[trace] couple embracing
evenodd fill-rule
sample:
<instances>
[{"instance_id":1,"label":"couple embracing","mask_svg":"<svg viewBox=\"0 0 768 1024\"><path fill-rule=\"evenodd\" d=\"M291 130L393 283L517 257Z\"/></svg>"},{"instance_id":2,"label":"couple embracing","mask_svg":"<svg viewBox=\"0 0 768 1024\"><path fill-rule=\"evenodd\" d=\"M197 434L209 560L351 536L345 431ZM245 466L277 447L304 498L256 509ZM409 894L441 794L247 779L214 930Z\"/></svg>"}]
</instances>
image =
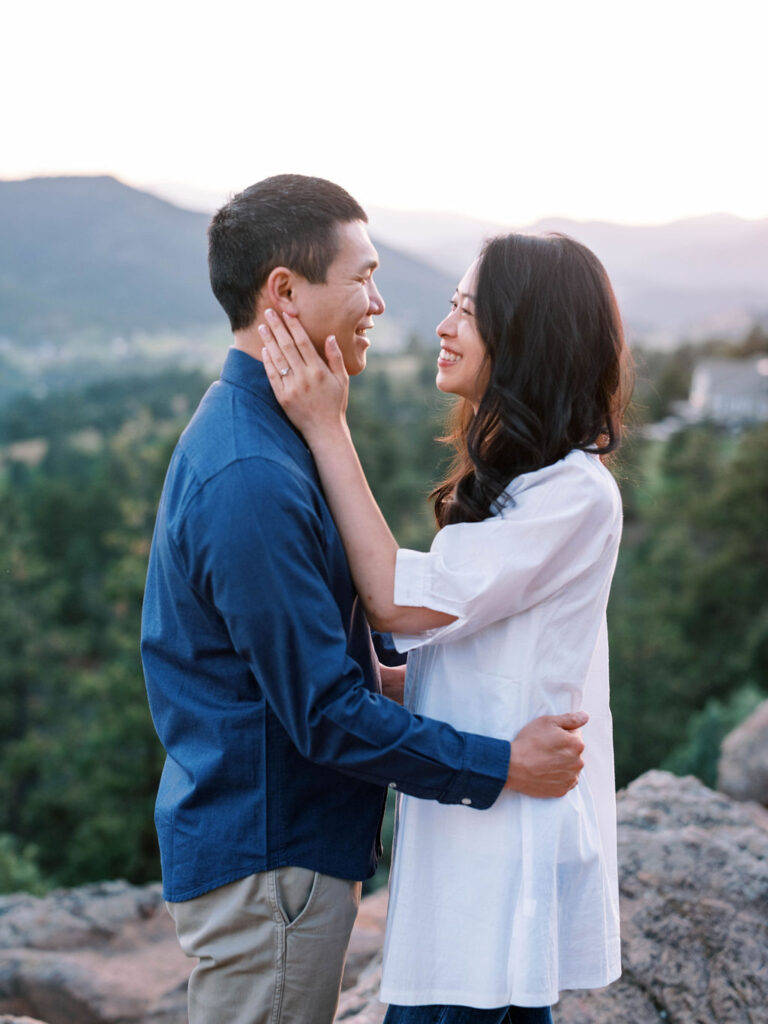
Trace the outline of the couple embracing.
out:
<instances>
[{"instance_id":1,"label":"couple embracing","mask_svg":"<svg viewBox=\"0 0 768 1024\"><path fill-rule=\"evenodd\" d=\"M436 387L457 397L452 424L455 463L433 495L438 530L429 553L399 549L368 488L345 419L348 380L365 369L368 331L385 306L373 277L378 264L362 208L342 188L321 179L282 174L247 188L216 213L208 232L212 290L230 319L234 344L173 453L159 508L145 591L142 652L152 717L167 754L156 805L165 897L184 952L198 960L189 982L190 1024L332 1024L347 944L359 902L361 881L375 873L386 788L399 792L381 994L390 1024L545 1024L561 989L605 986L620 974L614 794L605 612L621 531L620 495L603 459L619 445L629 362L613 292L595 255L569 238L510 235L490 240L460 282L440 325Z\"/></svg>"}]
</instances>

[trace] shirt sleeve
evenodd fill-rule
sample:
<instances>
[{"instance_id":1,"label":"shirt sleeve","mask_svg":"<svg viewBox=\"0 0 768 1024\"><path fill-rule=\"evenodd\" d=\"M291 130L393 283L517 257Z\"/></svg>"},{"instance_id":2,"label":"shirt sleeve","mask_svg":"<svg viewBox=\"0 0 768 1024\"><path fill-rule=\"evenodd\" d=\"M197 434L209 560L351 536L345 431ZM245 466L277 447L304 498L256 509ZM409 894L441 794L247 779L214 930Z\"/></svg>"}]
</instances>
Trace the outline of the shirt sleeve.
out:
<instances>
[{"instance_id":1,"label":"shirt sleeve","mask_svg":"<svg viewBox=\"0 0 768 1024\"><path fill-rule=\"evenodd\" d=\"M506 741L459 732L447 724L412 714L367 687L360 667L347 653L346 628L332 591L325 527L312 490L300 476L266 459L253 458L235 463L204 487L205 497L186 513L180 549L194 586L222 617L235 651L248 663L258 687L298 750L307 758L371 782L444 803L466 803L481 809L491 805L502 789L508 772L510 745Z\"/></svg>"},{"instance_id":2,"label":"shirt sleeve","mask_svg":"<svg viewBox=\"0 0 768 1024\"><path fill-rule=\"evenodd\" d=\"M394 603L403 606L426 607L458 617L451 624L419 634L394 634L395 644L400 651L468 636L493 623L525 611L550 599L567 585L589 571L608 548L616 546L621 530L621 510L617 487L609 477L587 475L577 467L562 464L545 481L516 496L516 502L504 508L501 514L481 522L448 525L439 532L429 553L400 549L397 554Z\"/></svg>"}]
</instances>

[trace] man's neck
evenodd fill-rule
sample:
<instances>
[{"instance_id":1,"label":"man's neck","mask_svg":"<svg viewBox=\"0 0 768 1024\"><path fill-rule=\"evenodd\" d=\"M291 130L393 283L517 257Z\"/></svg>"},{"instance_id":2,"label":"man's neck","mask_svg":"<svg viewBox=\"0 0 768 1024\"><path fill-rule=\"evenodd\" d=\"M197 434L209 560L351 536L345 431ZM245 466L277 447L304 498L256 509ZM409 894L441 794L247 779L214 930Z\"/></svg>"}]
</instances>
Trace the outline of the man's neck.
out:
<instances>
[{"instance_id":1,"label":"man's neck","mask_svg":"<svg viewBox=\"0 0 768 1024\"><path fill-rule=\"evenodd\" d=\"M262 353L263 343L257 329L257 324L262 321L257 312L257 316L249 327L233 332L233 347L241 350L259 361L262 361Z\"/></svg>"}]
</instances>

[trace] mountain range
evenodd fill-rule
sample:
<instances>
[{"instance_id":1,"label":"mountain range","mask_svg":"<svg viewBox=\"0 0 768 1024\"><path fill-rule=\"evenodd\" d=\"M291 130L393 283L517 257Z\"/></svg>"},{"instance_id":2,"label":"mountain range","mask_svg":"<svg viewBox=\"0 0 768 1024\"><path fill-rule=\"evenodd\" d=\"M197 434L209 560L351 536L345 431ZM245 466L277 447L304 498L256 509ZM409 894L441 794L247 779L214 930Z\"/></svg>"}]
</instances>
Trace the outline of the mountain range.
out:
<instances>
[{"instance_id":1,"label":"mountain range","mask_svg":"<svg viewBox=\"0 0 768 1024\"><path fill-rule=\"evenodd\" d=\"M226 330L226 319L209 291L206 258L206 230L210 212L186 209L168 199L174 190L164 187L164 198L105 176L44 178L0 182L0 336L22 344L67 338L84 331L110 336L135 332L184 331L217 324ZM768 219L749 221L721 213L649 227L548 218L519 229L531 233L558 231L583 241L601 257L612 279L632 339L668 347L685 338L741 335L754 321L768 323ZM382 349L398 348L413 333L430 342L456 282L486 237L510 230L507 225L448 214L370 209L371 233L382 259L377 279L388 306L371 339ZM179 195L179 202L191 202L188 189Z\"/></svg>"},{"instance_id":2,"label":"mountain range","mask_svg":"<svg viewBox=\"0 0 768 1024\"><path fill-rule=\"evenodd\" d=\"M683 340L700 340L714 336L739 337L755 322L768 323L768 219L748 220L722 213L683 219L656 225L633 225L552 217L521 225L476 219L453 213L396 210L367 206L372 236L445 272L457 282L487 237L512 231L531 233L561 232L579 240L591 248L604 263L613 282L632 339L660 347L670 347ZM223 197L185 187L166 184L147 187L161 196L201 210L213 210Z\"/></svg>"},{"instance_id":3,"label":"mountain range","mask_svg":"<svg viewBox=\"0 0 768 1024\"><path fill-rule=\"evenodd\" d=\"M598 221L582 222L561 218L542 219L521 228L448 214L410 213L373 208L369 211L372 231L381 239L413 253L458 278L477 253L484 238L514 230L535 234L558 232L575 238L591 248L605 265L614 286L624 318L634 339L665 347L686 338L696 340L716 335L735 336L743 333L755 322L768 322L768 219L746 220L727 214L715 214L658 225L625 225Z\"/></svg>"},{"instance_id":4,"label":"mountain range","mask_svg":"<svg viewBox=\"0 0 768 1024\"><path fill-rule=\"evenodd\" d=\"M208 280L206 231L210 215L183 209L156 196L125 185L111 176L44 178L0 182L0 336L20 343L68 339L85 330L106 336L136 332L182 331L219 324L226 332L226 318L212 295ZM455 284L450 276L419 259L379 243L382 266L376 277L388 304L388 314L372 339L394 348L413 332L431 338L439 311L446 306Z\"/></svg>"}]
</instances>

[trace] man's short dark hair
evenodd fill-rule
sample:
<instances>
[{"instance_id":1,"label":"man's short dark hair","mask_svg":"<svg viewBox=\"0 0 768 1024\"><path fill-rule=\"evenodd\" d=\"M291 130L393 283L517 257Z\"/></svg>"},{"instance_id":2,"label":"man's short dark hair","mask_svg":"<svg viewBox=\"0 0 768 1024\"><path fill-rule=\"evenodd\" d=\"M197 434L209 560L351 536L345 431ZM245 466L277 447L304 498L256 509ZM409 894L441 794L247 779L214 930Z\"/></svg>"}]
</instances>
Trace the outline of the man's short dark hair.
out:
<instances>
[{"instance_id":1,"label":"man's short dark hair","mask_svg":"<svg viewBox=\"0 0 768 1024\"><path fill-rule=\"evenodd\" d=\"M208 228L210 281L215 296L227 314L233 331L245 329L253 323L258 295L272 270L278 266L286 266L312 283L325 283L328 268L339 251L337 224L359 220L367 222L365 211L343 188L325 179L293 174L282 174L262 180L236 195L215 214Z\"/></svg>"}]
</instances>

